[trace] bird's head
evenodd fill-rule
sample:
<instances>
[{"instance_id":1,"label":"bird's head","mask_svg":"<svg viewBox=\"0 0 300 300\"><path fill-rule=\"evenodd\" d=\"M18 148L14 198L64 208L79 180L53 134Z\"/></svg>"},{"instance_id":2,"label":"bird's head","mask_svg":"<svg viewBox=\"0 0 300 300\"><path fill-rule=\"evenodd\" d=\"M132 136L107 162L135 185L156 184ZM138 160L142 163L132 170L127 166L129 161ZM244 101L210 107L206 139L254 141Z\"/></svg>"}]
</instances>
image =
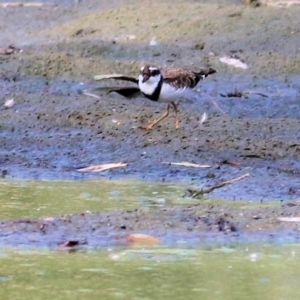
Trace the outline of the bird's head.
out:
<instances>
[{"instance_id":1,"label":"bird's head","mask_svg":"<svg viewBox=\"0 0 300 300\"><path fill-rule=\"evenodd\" d=\"M148 81L149 80L155 82L159 82L161 78L161 74L160 70L156 67L155 66L145 65L147 66L143 66L140 71L140 75L142 83L144 83Z\"/></svg>"}]
</instances>

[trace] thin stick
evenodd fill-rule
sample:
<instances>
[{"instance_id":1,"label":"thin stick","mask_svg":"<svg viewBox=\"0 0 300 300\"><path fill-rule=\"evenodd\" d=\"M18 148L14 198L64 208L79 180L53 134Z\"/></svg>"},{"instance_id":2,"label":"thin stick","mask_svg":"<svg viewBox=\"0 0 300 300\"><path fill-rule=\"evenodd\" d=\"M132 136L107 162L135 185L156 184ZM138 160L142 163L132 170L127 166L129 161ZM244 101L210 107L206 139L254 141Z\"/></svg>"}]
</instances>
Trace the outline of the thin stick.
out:
<instances>
[{"instance_id":1,"label":"thin stick","mask_svg":"<svg viewBox=\"0 0 300 300\"><path fill-rule=\"evenodd\" d=\"M9 6L12 7L41 7L48 4L40 2L29 2L25 3L21 2L7 2L5 3L0 3L0 7L4 7L4 8ZM51 3L48 3L49 6L49 4L51 5L55 5Z\"/></svg>"},{"instance_id":2,"label":"thin stick","mask_svg":"<svg viewBox=\"0 0 300 300\"><path fill-rule=\"evenodd\" d=\"M101 97L97 95L84 90L83 92L82 90L82 94L84 95L98 99L101 99Z\"/></svg>"},{"instance_id":3,"label":"thin stick","mask_svg":"<svg viewBox=\"0 0 300 300\"><path fill-rule=\"evenodd\" d=\"M246 178L250 176L250 174L248 173L246 174L245 174L236 178L231 179L227 181L221 182L211 187L207 188L201 188L200 190L194 189L187 189L187 193L193 198L195 198L199 196L202 196L207 193L210 193L216 189L223 187L227 185L232 184L236 182Z\"/></svg>"},{"instance_id":4,"label":"thin stick","mask_svg":"<svg viewBox=\"0 0 300 300\"><path fill-rule=\"evenodd\" d=\"M253 94L258 95L264 97L268 97L268 96L262 93L256 92L242 92L237 90L237 88L235 88L234 92L226 93L228 94L221 94L223 93L219 94L223 97L233 98L231 97L241 98L243 97L247 99L250 94Z\"/></svg>"},{"instance_id":5,"label":"thin stick","mask_svg":"<svg viewBox=\"0 0 300 300\"><path fill-rule=\"evenodd\" d=\"M264 0L266 1L261 1L263 5L277 7L281 7L283 6L288 7L294 4L299 4L299 1L298 0L292 1L280 1L277 3L270 3L270 1L268 1Z\"/></svg>"},{"instance_id":6,"label":"thin stick","mask_svg":"<svg viewBox=\"0 0 300 300\"><path fill-rule=\"evenodd\" d=\"M221 107L212 99L210 100L213 104L223 115L228 116L228 114L226 114L226 113L223 109L219 108Z\"/></svg>"},{"instance_id":7,"label":"thin stick","mask_svg":"<svg viewBox=\"0 0 300 300\"><path fill-rule=\"evenodd\" d=\"M262 93L256 92L249 92L245 94L254 94L267 98L268 96Z\"/></svg>"},{"instance_id":8,"label":"thin stick","mask_svg":"<svg viewBox=\"0 0 300 300\"><path fill-rule=\"evenodd\" d=\"M98 172L105 171L111 169L120 167L124 167L127 166L127 163L117 162L119 163L111 163L100 165L90 165L90 166L78 169L77 170L77 171L82 172Z\"/></svg>"}]
</instances>

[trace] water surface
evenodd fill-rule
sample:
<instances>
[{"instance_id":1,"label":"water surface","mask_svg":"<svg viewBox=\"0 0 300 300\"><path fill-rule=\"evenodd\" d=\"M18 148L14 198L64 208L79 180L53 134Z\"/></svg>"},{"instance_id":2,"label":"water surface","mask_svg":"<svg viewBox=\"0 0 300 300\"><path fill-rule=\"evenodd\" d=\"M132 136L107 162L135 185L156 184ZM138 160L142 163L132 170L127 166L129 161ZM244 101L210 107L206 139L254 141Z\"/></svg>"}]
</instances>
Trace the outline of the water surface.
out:
<instances>
[{"instance_id":1,"label":"water surface","mask_svg":"<svg viewBox=\"0 0 300 300\"><path fill-rule=\"evenodd\" d=\"M78 213L88 211L98 211L141 207L150 206L157 206L169 203L179 203L183 201L182 196L184 192L184 186L179 184L159 183L154 182L146 183L135 181L124 180L120 181L98 180L76 181L45 181L23 180L4 180L0 182L0 204L1 206L0 219L25 218L41 217L65 214Z\"/></svg>"},{"instance_id":2,"label":"water surface","mask_svg":"<svg viewBox=\"0 0 300 300\"><path fill-rule=\"evenodd\" d=\"M0 252L0 299L97 299L101 298L110 299L281 299L298 299L300 293L298 287L300 252L298 244L248 244L240 242L228 242L221 245L211 239L211 243L206 242L188 243L183 238L172 246L164 244L152 246L139 246L135 244L112 245L107 247L70 249L52 250L42 247L22 246L14 248L2 245ZM56 181L2 180L0 184L1 219L43 217L80 212L122 209L167 207L174 205L192 203L196 200L182 198L184 186L175 184L149 182L96 180L92 181ZM237 208L247 209L246 204L226 201L227 204ZM202 200L209 203L219 203L215 199Z\"/></svg>"},{"instance_id":3,"label":"water surface","mask_svg":"<svg viewBox=\"0 0 300 300\"><path fill-rule=\"evenodd\" d=\"M171 249L167 248L129 249L107 249L99 251L70 253L66 251L56 252L42 251L18 251L11 249L2 250L0 256L1 269L0 280L0 299L7 299L104 299L250 299L299 299L300 294L298 285L300 254L298 245L283 246L278 248L271 245L245 245L240 247L212 249Z\"/></svg>"}]
</instances>

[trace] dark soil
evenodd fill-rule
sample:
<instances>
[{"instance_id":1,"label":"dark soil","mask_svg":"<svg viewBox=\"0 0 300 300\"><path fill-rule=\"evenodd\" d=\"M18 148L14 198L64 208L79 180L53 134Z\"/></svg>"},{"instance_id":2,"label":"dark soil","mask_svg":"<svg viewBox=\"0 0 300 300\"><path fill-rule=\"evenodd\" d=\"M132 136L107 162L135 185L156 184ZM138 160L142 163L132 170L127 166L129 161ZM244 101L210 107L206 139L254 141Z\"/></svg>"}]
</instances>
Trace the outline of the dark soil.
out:
<instances>
[{"instance_id":1,"label":"dark soil","mask_svg":"<svg viewBox=\"0 0 300 300\"><path fill-rule=\"evenodd\" d=\"M32 220L16 220L1 222L0 227L0 245L42 247L48 247L55 248L64 246L89 247L102 247L116 245L120 246L130 244L128 237L132 234L141 233L156 237L163 245L182 246L182 240L186 241L184 246L223 245L235 245L246 242L291 243L299 242L300 236L298 222L281 221L280 218L284 217L288 219L294 216L299 216L300 206L292 203L270 207L249 207L234 209L227 206L201 204L189 206L174 206L152 210L138 209L134 210L96 213L86 213L71 215L67 215L55 218L47 218Z\"/></svg>"},{"instance_id":2,"label":"dark soil","mask_svg":"<svg viewBox=\"0 0 300 300\"><path fill-rule=\"evenodd\" d=\"M299 5L284 8L260 6L256 7L245 6L241 1L142 1L87 1L79 2L60 1L56 4L46 4L42 7L0 7L0 49L12 44L23 51L10 54L0 54L0 102L14 98L15 106L0 109L0 168L4 176L43 179L78 179L95 177L124 178L129 176L144 180L184 182L198 186L209 185L249 173L249 178L213 192L210 196L226 199L261 201L270 200L290 201L300 199L300 117L299 106L300 96ZM139 68L146 63L184 67L196 70L202 66L211 66L219 71L201 83L192 100L181 105L181 129L175 130L173 115L151 131L143 131L138 127L157 118L166 107L152 102L141 97L129 100L115 94L99 93L100 99L81 94L86 89L121 84L113 82L93 82L94 75L113 73L138 74ZM92 214L83 216L71 216L72 222L67 224L59 219L44 232L39 229L42 221L13 221L3 224L3 232L16 223L14 231L23 230L36 240L61 226L72 233L72 226L77 222L81 230L75 238L84 237L83 219L90 218L89 226L104 215ZM193 236L187 228L201 227L201 233L219 232L218 223L220 219L224 208L212 207L213 218L206 221L182 221L189 208L175 207L160 212L158 220L148 219L157 227L167 214L175 214L177 223ZM120 161L129 163L126 168L115 169L102 174L80 174L75 169L85 166ZM262 215L271 233L283 226L273 221L275 215L286 213L286 208L282 207L275 212L270 209L256 208L255 215ZM226 54L240 57L248 66L246 70L223 63L218 59ZM229 235L243 234L245 226L240 224L236 213L230 212L228 227L237 229ZM211 165L209 169L202 169L174 166L167 163L183 161ZM111 213L120 220L112 223L118 237L122 231L119 227L123 222L123 213ZM243 93L251 92L247 97L221 97L236 90ZM1 243L11 242L15 233L1 233ZM252 215L245 220L253 228L262 221L253 220ZM204 111L209 115L206 123L199 124ZM158 41L156 46L148 45L153 37ZM66 238L57 233L56 241ZM287 209L297 212L298 205ZM289 225L288 232L297 233ZM95 234L90 231L87 238Z\"/></svg>"}]
</instances>

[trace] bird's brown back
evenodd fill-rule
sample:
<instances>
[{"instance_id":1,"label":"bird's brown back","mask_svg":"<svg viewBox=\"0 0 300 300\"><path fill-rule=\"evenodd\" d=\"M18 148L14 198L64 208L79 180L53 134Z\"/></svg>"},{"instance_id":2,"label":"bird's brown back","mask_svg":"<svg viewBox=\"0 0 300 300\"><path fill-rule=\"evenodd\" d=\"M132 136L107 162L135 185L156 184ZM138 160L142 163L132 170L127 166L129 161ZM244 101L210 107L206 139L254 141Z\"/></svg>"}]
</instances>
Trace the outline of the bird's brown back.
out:
<instances>
[{"instance_id":1,"label":"bird's brown back","mask_svg":"<svg viewBox=\"0 0 300 300\"><path fill-rule=\"evenodd\" d=\"M210 68L202 69L198 72L191 71L186 69L178 68L161 68L161 73L163 77L164 82L165 82L177 88L195 88L199 81L207 76L216 72L215 70Z\"/></svg>"}]
</instances>

